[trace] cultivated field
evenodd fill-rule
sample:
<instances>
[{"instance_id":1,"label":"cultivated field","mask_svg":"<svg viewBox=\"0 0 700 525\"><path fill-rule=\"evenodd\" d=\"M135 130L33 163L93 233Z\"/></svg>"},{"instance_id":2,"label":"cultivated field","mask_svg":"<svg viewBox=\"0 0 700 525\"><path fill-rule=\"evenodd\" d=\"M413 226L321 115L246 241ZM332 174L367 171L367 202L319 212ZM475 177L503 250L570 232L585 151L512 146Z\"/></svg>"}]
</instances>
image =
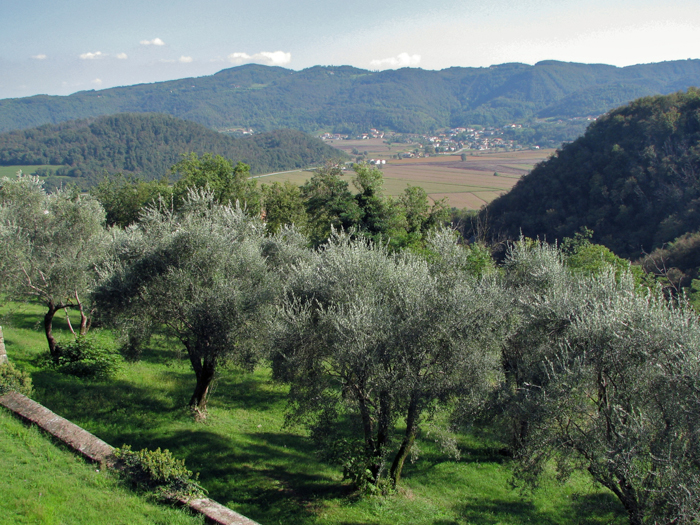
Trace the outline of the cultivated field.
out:
<instances>
[{"instance_id":1,"label":"cultivated field","mask_svg":"<svg viewBox=\"0 0 700 525\"><path fill-rule=\"evenodd\" d=\"M467 156L465 161L458 155L396 160L391 158L381 168L384 174L384 187L386 195L399 196L409 185L423 187L432 200L447 198L449 206L459 208L478 209L510 190L521 177L526 174L539 162L549 157L554 149L495 153L484 153ZM259 183L281 182L286 180L301 185L313 175L311 170L299 170L256 177ZM336 141L336 143L355 143L370 144L382 139L359 141ZM348 172L348 178L352 178L352 172Z\"/></svg>"},{"instance_id":2,"label":"cultivated field","mask_svg":"<svg viewBox=\"0 0 700 525\"><path fill-rule=\"evenodd\" d=\"M38 169L42 168L54 170L60 166L44 165L16 165L14 166L0 166L0 178L5 177L14 178L20 169L24 174L29 174L33 173Z\"/></svg>"},{"instance_id":3,"label":"cultivated field","mask_svg":"<svg viewBox=\"0 0 700 525\"><path fill-rule=\"evenodd\" d=\"M406 144L388 145L379 139L347 141L327 141L334 146L349 152L355 147L361 151L367 151L370 158L384 158L387 162L381 167L385 181L385 194L394 197L400 195L408 185L423 187L433 201L446 198L450 207L478 209L510 190L521 177L526 174L539 162L549 157L555 151L550 149L509 152L468 154L466 160L462 161L460 155L443 155L432 157L396 160L390 157L395 154L412 148ZM313 175L313 170L294 170L253 177L261 184L289 181L300 186ZM2 166L0 170L0 176L13 177L19 169L28 174L41 167L52 168L56 166ZM347 170L347 178L352 179L352 171Z\"/></svg>"},{"instance_id":4,"label":"cultivated field","mask_svg":"<svg viewBox=\"0 0 700 525\"><path fill-rule=\"evenodd\" d=\"M385 139L377 138L376 139L356 140L332 140L326 141L326 143L352 156L352 150L355 149L362 153L366 151L370 158L391 159L392 156L400 152L410 151L421 145L418 144L400 143L386 144Z\"/></svg>"}]
</instances>

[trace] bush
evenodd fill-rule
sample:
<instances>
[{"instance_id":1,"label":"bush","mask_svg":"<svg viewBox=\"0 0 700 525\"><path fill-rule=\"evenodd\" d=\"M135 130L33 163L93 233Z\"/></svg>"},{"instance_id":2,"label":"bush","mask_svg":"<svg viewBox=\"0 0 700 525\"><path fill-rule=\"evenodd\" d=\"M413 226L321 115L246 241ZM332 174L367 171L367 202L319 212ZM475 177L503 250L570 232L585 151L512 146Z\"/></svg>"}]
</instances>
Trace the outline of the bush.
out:
<instances>
[{"instance_id":1,"label":"bush","mask_svg":"<svg viewBox=\"0 0 700 525\"><path fill-rule=\"evenodd\" d=\"M57 345L56 356L47 356L48 366L61 372L79 377L104 378L111 376L119 369L122 359L119 355L104 347L98 345L94 338L86 336L79 336L75 339L66 343L62 342Z\"/></svg>"},{"instance_id":2,"label":"bush","mask_svg":"<svg viewBox=\"0 0 700 525\"><path fill-rule=\"evenodd\" d=\"M8 363L0 365L0 395L14 391L27 396L31 395L32 389L32 382L29 374L14 367L12 363L8 362Z\"/></svg>"},{"instance_id":3,"label":"bush","mask_svg":"<svg viewBox=\"0 0 700 525\"><path fill-rule=\"evenodd\" d=\"M192 472L185 467L184 460L178 460L166 449L162 451L159 447L154 451L143 449L137 452L132 451L130 446L125 445L120 449L115 449L114 454L117 459L116 467L137 488L160 499L169 500L201 496L205 491L196 481L199 475Z\"/></svg>"}]
</instances>

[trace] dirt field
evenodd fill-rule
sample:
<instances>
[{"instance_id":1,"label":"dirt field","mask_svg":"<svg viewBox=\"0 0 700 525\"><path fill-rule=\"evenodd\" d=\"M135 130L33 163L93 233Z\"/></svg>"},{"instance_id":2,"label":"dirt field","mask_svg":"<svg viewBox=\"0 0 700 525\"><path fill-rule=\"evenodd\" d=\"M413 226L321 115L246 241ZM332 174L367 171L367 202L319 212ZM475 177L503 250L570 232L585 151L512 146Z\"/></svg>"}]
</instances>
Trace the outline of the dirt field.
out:
<instances>
[{"instance_id":1,"label":"dirt field","mask_svg":"<svg viewBox=\"0 0 700 525\"><path fill-rule=\"evenodd\" d=\"M352 156L352 150L356 148L360 153L367 151L370 158L390 159L399 152L410 151L419 145L403 143L396 143L389 145L384 142L385 139L377 138L378 139L354 140L331 140L325 141L325 143L343 151Z\"/></svg>"},{"instance_id":2,"label":"dirt field","mask_svg":"<svg viewBox=\"0 0 700 525\"><path fill-rule=\"evenodd\" d=\"M477 209L510 190L521 177L526 174L539 162L549 157L555 150L529 150L525 151L502 153L482 153L478 155L468 155L464 162L459 155L397 160L391 159L381 168L384 175L384 188L387 195L396 196L402 193L408 185L424 187L431 199L436 200L447 197L450 207ZM289 180L296 184L302 184L312 176L311 171L296 171L257 177L258 184ZM369 140L362 141L337 141L340 142L361 142L368 145ZM352 178L352 171L347 171L348 179ZM370 152L369 146L365 149Z\"/></svg>"}]
</instances>

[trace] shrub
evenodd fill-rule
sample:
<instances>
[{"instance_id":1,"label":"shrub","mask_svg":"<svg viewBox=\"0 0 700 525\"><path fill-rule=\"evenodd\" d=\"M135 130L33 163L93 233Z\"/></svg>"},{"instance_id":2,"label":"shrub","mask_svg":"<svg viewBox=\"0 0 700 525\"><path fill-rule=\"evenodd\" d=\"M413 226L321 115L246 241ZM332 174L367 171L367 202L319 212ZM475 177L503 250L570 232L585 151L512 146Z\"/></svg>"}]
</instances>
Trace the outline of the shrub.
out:
<instances>
[{"instance_id":1,"label":"shrub","mask_svg":"<svg viewBox=\"0 0 700 525\"><path fill-rule=\"evenodd\" d=\"M31 395L32 389L32 382L28 373L17 369L12 363L8 362L8 363L0 365L0 395L4 394L8 392L14 391L27 396Z\"/></svg>"},{"instance_id":2,"label":"shrub","mask_svg":"<svg viewBox=\"0 0 700 525\"><path fill-rule=\"evenodd\" d=\"M106 348L98 345L94 338L87 336L80 336L67 343L62 342L58 344L55 357L47 356L47 365L61 372L79 377L100 378L105 378L114 374L120 367L122 360L120 356Z\"/></svg>"},{"instance_id":3,"label":"shrub","mask_svg":"<svg viewBox=\"0 0 700 525\"><path fill-rule=\"evenodd\" d=\"M157 448L155 451L144 449L137 452L132 451L130 446L125 445L120 449L115 449L114 454L117 460L116 468L122 471L123 476L139 489L160 499L169 500L201 496L205 491L196 481L199 475L192 472L185 467L184 460L179 460L173 457L169 450Z\"/></svg>"}]
</instances>

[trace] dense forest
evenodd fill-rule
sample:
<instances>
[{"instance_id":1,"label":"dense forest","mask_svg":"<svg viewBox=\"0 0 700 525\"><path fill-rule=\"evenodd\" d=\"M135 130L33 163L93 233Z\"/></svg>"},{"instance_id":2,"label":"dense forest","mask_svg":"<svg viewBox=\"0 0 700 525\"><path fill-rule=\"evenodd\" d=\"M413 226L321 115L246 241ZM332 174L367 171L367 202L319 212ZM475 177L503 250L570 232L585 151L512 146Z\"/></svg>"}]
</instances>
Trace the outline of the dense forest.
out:
<instances>
[{"instance_id":1,"label":"dense forest","mask_svg":"<svg viewBox=\"0 0 700 525\"><path fill-rule=\"evenodd\" d=\"M322 129L341 133L364 131L372 127L399 132L417 133L450 126L497 125L541 119L555 120L598 115L640 96L666 94L700 84L700 60L687 60L623 67L545 61L532 65L513 63L481 68L451 68L435 71L408 68L375 72L347 66L333 67L317 66L300 71L257 65L245 65L224 70L210 76L76 93L65 97L40 95L26 98L0 100L0 132L122 112L152 112L165 113L215 128L245 126L260 131L289 128L312 132Z\"/></svg>"},{"instance_id":2,"label":"dense forest","mask_svg":"<svg viewBox=\"0 0 700 525\"><path fill-rule=\"evenodd\" d=\"M689 232L696 232L700 227L700 93L696 88L670 95L643 98L609 113L590 126L584 136L564 147L518 182L510 192L494 201L483 211L482 218L487 216L492 235L514 238L522 232L524 236L546 238L549 242L572 236L583 227L593 230L593 241L603 244L619 255L635 259Z\"/></svg>"},{"instance_id":3,"label":"dense forest","mask_svg":"<svg viewBox=\"0 0 700 525\"><path fill-rule=\"evenodd\" d=\"M0 165L56 165L54 175L74 177L76 183L82 186L94 185L107 174L120 173L135 175L144 180L161 179L179 159L182 153L200 153L208 152L246 163L253 174L302 168L322 164L326 161L343 157L343 153L301 132L292 130L279 130L238 138L218 133L199 124L162 114L117 114L95 119L87 119L0 134Z\"/></svg>"}]
</instances>

